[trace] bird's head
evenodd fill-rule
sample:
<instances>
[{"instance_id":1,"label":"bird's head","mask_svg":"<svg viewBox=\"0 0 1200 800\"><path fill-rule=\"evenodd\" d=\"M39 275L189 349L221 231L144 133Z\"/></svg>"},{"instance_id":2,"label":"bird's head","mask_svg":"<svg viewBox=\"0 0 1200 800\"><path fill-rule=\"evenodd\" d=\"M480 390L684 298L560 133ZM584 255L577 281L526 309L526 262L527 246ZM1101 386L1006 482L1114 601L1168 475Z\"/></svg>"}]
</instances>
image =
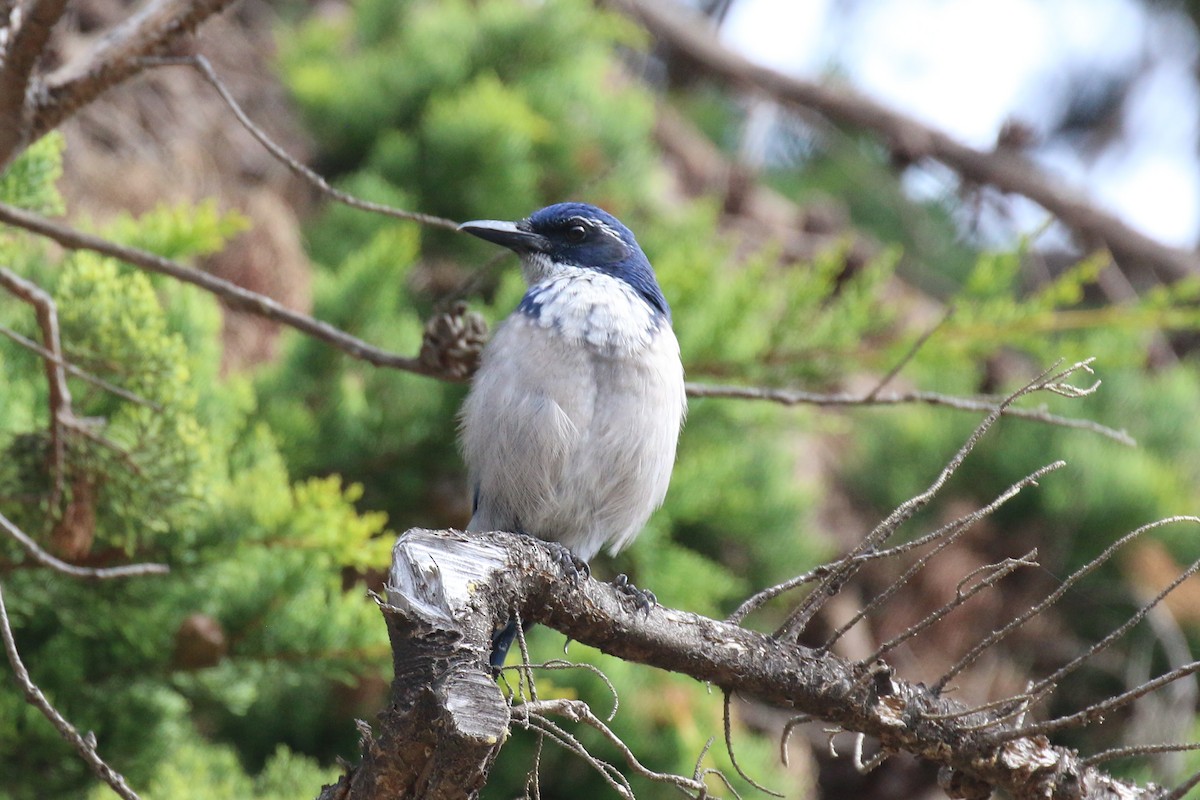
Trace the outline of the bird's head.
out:
<instances>
[{"instance_id":1,"label":"bird's head","mask_svg":"<svg viewBox=\"0 0 1200 800\"><path fill-rule=\"evenodd\" d=\"M594 270L625 281L654 309L669 318L670 312L650 264L631 231L611 214L589 204L572 202L552 205L536 211L527 218L515 222L488 220L477 220L464 223L457 229L511 249L519 255L527 282L532 286L572 268Z\"/></svg>"}]
</instances>

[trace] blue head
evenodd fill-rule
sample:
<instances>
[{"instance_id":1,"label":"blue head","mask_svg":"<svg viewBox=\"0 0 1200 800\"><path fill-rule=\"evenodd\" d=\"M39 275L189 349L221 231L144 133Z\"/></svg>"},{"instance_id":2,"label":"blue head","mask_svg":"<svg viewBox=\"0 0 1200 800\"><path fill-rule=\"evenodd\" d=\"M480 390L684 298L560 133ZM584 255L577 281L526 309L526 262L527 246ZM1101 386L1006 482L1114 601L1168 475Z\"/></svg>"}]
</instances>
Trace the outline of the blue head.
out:
<instances>
[{"instance_id":1,"label":"blue head","mask_svg":"<svg viewBox=\"0 0 1200 800\"><path fill-rule=\"evenodd\" d=\"M553 274L555 267L573 267L595 270L626 282L654 309L670 320L670 311L650 264L631 231L611 214L589 204L570 202L548 206L517 222L481 220L464 223L458 229L512 249L520 256L531 283Z\"/></svg>"}]
</instances>

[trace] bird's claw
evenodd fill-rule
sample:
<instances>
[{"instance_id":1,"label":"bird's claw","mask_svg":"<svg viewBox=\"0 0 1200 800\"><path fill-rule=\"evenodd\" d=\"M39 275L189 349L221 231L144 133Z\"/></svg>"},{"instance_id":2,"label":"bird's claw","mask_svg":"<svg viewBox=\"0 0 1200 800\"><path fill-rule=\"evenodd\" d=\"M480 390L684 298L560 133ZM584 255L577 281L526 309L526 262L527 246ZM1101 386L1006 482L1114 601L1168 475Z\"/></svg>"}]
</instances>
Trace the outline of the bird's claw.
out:
<instances>
[{"instance_id":1,"label":"bird's claw","mask_svg":"<svg viewBox=\"0 0 1200 800\"><path fill-rule=\"evenodd\" d=\"M651 610L658 605L657 598L652 591L645 589L640 589L631 582L626 575L622 573L616 576L613 582L614 587L633 601L635 611L642 611L647 618Z\"/></svg>"},{"instance_id":2,"label":"bird's claw","mask_svg":"<svg viewBox=\"0 0 1200 800\"><path fill-rule=\"evenodd\" d=\"M579 558L567 547L559 542L546 542L550 547L558 564L564 573L573 581L577 581L581 578L590 578L590 568L586 562Z\"/></svg>"}]
</instances>

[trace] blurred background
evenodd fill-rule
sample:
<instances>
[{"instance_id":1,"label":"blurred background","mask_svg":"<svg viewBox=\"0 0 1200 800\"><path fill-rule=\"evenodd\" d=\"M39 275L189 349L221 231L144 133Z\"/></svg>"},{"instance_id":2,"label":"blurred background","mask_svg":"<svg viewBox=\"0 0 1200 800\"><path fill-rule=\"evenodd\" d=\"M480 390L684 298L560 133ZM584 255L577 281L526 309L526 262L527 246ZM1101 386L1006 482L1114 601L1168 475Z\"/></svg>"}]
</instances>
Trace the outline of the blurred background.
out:
<instances>
[{"instance_id":1,"label":"blurred background","mask_svg":"<svg viewBox=\"0 0 1200 800\"><path fill-rule=\"evenodd\" d=\"M1129 432L1134 448L1096 430L1004 419L927 509L897 534L908 540L979 509L1032 471L1061 458L1067 465L974 526L833 645L838 654L860 659L953 598L965 574L1036 549L1038 558L887 655L901 678L933 683L986 634L1050 592L1120 536L1157 518L1200 510L1199 278L1164 280L1150 263L1111 257L1037 205L900 149L869 126L847 126L713 72L615 7L576 0L380 0L245 3L205 25L195 43L258 125L338 186L366 198L454 219L519 218L548 203L577 198L606 207L636 231L671 302L689 380L864 395L900 366L883 389L971 396L1011 392L1057 360L1094 357L1101 390L1082 401L1040 396L1027 405ZM6 339L0 342L0 510L57 555L80 564L165 560L171 576L94 586L28 567L16 546L0 542L0 573L21 652L35 680L147 798L311 797L357 755L354 718L371 719L387 698L390 650L367 588L380 589L394 536L410 527L463 526L469 515L454 420L465 386L363 365L324 345L231 310L195 290L91 254L65 255L28 236L5 232L0 257L55 295L71 360L154 403L152 409L73 383L77 414L103 419L108 445L82 437L69 442L67 493L51 503L42 363ZM720 0L693 6L724 43L760 64L892 107L985 153L1018 151L1081 199L1186 255L1197 243L1197 4L1124 0L842 0ZM68 218L114 239L187 260L401 354L417 353L426 321L469 310L494 323L524 292L515 264L475 240L330 204L256 143L207 85L189 70L158 68L117 89L31 149L0 182L0 200ZM834 409L708 397L693 400L668 501L629 551L593 565L600 578L624 572L668 606L723 618L751 594L850 549L898 504L926 488L984 415L922 404ZM953 679L958 698L974 703L1011 695L1075 657L1200 557L1200 530L1179 524L1148 533ZM736 698L732 729L738 762L749 776L789 797L939 798L934 771L902 755L861 776L820 722L797 727L779 752L789 715ZM691 775L701 753L748 798L758 791L736 776L724 747L719 693L570 643L566 658L599 666L621 694L614 728L650 769ZM1066 679L1034 718L1075 710L1190 660L1200 627L1200 585L1190 578L1140 626ZM104 796L64 743L7 681L0 688L0 798ZM1196 740L1196 684L1185 679L1059 741L1091 753L1128 744ZM585 762L520 730L504 748L484 797L522 796L536 771L540 797L606 796L611 790ZM899 579L915 556L872 563L826 607L803 639L816 646ZM79 0L55 35L56 52L66 61L132 10L122 0ZM565 670L539 676L539 695L581 697L602 712L613 698L594 674ZM1169 783L1200 767L1193 755L1111 762L1123 776ZM804 591L777 598L745 623L774 631ZM534 661L564 657L562 635L536 628L529 639ZM0 324L37 337L29 308L4 302ZM620 758L598 736L577 732L598 758ZM632 779L641 797L674 796L675 789Z\"/></svg>"}]
</instances>

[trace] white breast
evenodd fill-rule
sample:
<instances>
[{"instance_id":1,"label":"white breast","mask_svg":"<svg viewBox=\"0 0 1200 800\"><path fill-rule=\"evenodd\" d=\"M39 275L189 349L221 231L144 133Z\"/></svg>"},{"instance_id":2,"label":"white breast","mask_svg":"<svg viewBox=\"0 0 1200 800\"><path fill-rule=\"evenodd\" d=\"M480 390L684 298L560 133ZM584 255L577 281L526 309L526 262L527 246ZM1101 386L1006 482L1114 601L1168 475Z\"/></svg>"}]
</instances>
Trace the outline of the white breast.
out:
<instances>
[{"instance_id":1,"label":"white breast","mask_svg":"<svg viewBox=\"0 0 1200 800\"><path fill-rule=\"evenodd\" d=\"M551 280L534 288L530 313L515 312L497 331L487 348L462 414L462 445L478 504L470 528L516 530L564 544L587 561L606 543L613 552L628 544L665 497L686 405L678 343L668 323L622 281L587 270L587 275Z\"/></svg>"}]
</instances>

